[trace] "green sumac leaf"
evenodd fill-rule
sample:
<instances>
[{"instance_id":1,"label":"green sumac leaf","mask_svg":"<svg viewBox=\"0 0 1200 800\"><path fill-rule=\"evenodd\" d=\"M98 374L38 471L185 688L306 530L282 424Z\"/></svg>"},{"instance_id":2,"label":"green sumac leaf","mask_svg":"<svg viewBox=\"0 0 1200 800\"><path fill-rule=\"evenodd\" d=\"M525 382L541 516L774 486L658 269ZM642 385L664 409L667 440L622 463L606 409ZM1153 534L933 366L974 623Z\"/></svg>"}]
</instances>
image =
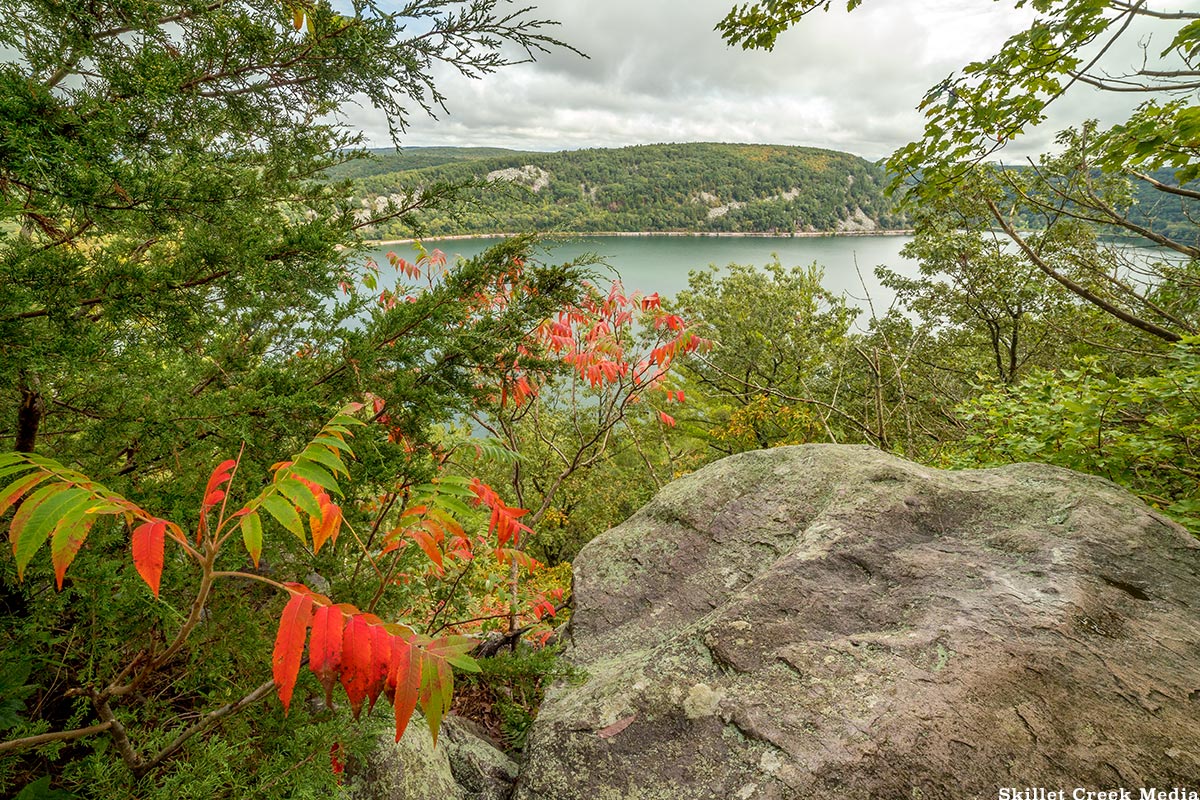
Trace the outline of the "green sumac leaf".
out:
<instances>
[{"instance_id":1,"label":"green sumac leaf","mask_svg":"<svg viewBox=\"0 0 1200 800\"><path fill-rule=\"evenodd\" d=\"M256 511L251 511L242 517L240 524L244 544L256 568L258 567L262 546L263 535L261 519Z\"/></svg>"},{"instance_id":2,"label":"green sumac leaf","mask_svg":"<svg viewBox=\"0 0 1200 800\"><path fill-rule=\"evenodd\" d=\"M475 497L474 492L465 487L440 481L436 484L424 484L414 487L414 491L418 493L432 495L440 495L447 494L462 497Z\"/></svg>"},{"instance_id":3,"label":"green sumac leaf","mask_svg":"<svg viewBox=\"0 0 1200 800\"><path fill-rule=\"evenodd\" d=\"M277 494L269 494L262 500L262 506L285 528L297 536L307 546L307 537L299 516L291 503L283 497Z\"/></svg>"},{"instance_id":4,"label":"green sumac leaf","mask_svg":"<svg viewBox=\"0 0 1200 800\"><path fill-rule=\"evenodd\" d=\"M57 587L61 590L65 572L81 548L97 518L91 511L96 499L89 492L85 492L63 510L50 536L52 562L54 567Z\"/></svg>"},{"instance_id":5,"label":"green sumac leaf","mask_svg":"<svg viewBox=\"0 0 1200 800\"><path fill-rule=\"evenodd\" d=\"M336 494L341 495L342 493L336 481L331 474L316 463L297 461L288 468L288 472L311 481ZM320 515L318 510L314 515Z\"/></svg>"},{"instance_id":6,"label":"green sumac leaf","mask_svg":"<svg viewBox=\"0 0 1200 800\"><path fill-rule=\"evenodd\" d=\"M96 498L93 494L93 502L87 508L87 514L96 515L114 514L129 510L128 506L115 502L101 498Z\"/></svg>"},{"instance_id":7,"label":"green sumac leaf","mask_svg":"<svg viewBox=\"0 0 1200 800\"><path fill-rule=\"evenodd\" d=\"M62 516L62 512L81 498L90 498L90 493L83 489L71 488L69 484L56 483L39 490L29 497L14 517L10 527L10 535L19 579L23 579L25 568Z\"/></svg>"},{"instance_id":8,"label":"green sumac leaf","mask_svg":"<svg viewBox=\"0 0 1200 800\"><path fill-rule=\"evenodd\" d=\"M426 652L421 652L421 683L419 701L434 742L436 746L441 720L451 704L453 689L453 681L452 672L446 660L433 656Z\"/></svg>"},{"instance_id":9,"label":"green sumac leaf","mask_svg":"<svg viewBox=\"0 0 1200 800\"><path fill-rule=\"evenodd\" d=\"M474 479L456 475L443 475L438 477L437 482L439 486L456 486L469 489L472 484Z\"/></svg>"},{"instance_id":10,"label":"green sumac leaf","mask_svg":"<svg viewBox=\"0 0 1200 800\"><path fill-rule=\"evenodd\" d=\"M343 451L353 456L353 451L350 445L343 441L335 437L329 436L318 436L313 440L312 444Z\"/></svg>"},{"instance_id":11,"label":"green sumac leaf","mask_svg":"<svg viewBox=\"0 0 1200 800\"><path fill-rule=\"evenodd\" d=\"M25 462L14 464L9 463L7 466L0 466L0 477L4 477L22 472L26 472L35 468L35 465Z\"/></svg>"},{"instance_id":12,"label":"green sumac leaf","mask_svg":"<svg viewBox=\"0 0 1200 800\"><path fill-rule=\"evenodd\" d=\"M282 479L276 482L275 487L299 509L309 516L321 516L321 508L312 491L305 485L289 475L285 475ZM288 472L295 473L294 468L288 468Z\"/></svg>"},{"instance_id":13,"label":"green sumac leaf","mask_svg":"<svg viewBox=\"0 0 1200 800\"><path fill-rule=\"evenodd\" d=\"M440 495L435 498L434 502L440 507L460 517L464 517L472 514L472 509L465 503L457 497Z\"/></svg>"},{"instance_id":14,"label":"green sumac leaf","mask_svg":"<svg viewBox=\"0 0 1200 800\"><path fill-rule=\"evenodd\" d=\"M481 672L482 670L478 663L468 655L462 654L446 658L446 662L465 672Z\"/></svg>"},{"instance_id":15,"label":"green sumac leaf","mask_svg":"<svg viewBox=\"0 0 1200 800\"><path fill-rule=\"evenodd\" d=\"M310 445L300 454L299 459L306 459L320 464L328 468L335 476L339 471L344 475L348 474L347 467L335 451L319 445Z\"/></svg>"}]
</instances>

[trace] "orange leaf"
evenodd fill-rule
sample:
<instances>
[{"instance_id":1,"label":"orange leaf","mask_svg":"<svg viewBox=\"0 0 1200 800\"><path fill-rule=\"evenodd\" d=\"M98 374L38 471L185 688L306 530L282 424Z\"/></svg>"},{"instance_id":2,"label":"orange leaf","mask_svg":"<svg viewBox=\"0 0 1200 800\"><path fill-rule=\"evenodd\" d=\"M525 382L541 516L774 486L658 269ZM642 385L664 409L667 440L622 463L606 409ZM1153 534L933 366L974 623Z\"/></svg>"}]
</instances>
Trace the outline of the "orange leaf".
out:
<instances>
[{"instance_id":1,"label":"orange leaf","mask_svg":"<svg viewBox=\"0 0 1200 800\"><path fill-rule=\"evenodd\" d=\"M413 517L418 517L426 512L429 508L425 505L416 505L408 508L403 511L399 519L402 524L406 518Z\"/></svg>"},{"instance_id":2,"label":"orange leaf","mask_svg":"<svg viewBox=\"0 0 1200 800\"><path fill-rule=\"evenodd\" d=\"M388 683L392 687L395 722L395 741L399 741L410 720L417 703L421 680L421 661L410 642L398 637L393 637L391 660Z\"/></svg>"},{"instance_id":3,"label":"orange leaf","mask_svg":"<svg viewBox=\"0 0 1200 800\"><path fill-rule=\"evenodd\" d=\"M312 633L309 649L309 667L326 690L326 705L332 707L332 692L342 660L344 618L341 609L335 606L323 606L316 611L312 623Z\"/></svg>"},{"instance_id":4,"label":"orange leaf","mask_svg":"<svg viewBox=\"0 0 1200 800\"><path fill-rule=\"evenodd\" d=\"M278 694L286 714L288 709L298 674L308 625L312 617L313 600L308 594L294 594L285 606L282 615L272 658L273 676L278 688Z\"/></svg>"},{"instance_id":5,"label":"orange leaf","mask_svg":"<svg viewBox=\"0 0 1200 800\"><path fill-rule=\"evenodd\" d=\"M440 569L443 567L442 555L432 537L423 528L413 528L409 532L412 537L431 561Z\"/></svg>"},{"instance_id":6,"label":"orange leaf","mask_svg":"<svg viewBox=\"0 0 1200 800\"><path fill-rule=\"evenodd\" d=\"M371 651L371 630L361 615L355 615L345 624L340 678L349 700L353 717L358 718L371 681L372 660Z\"/></svg>"},{"instance_id":7,"label":"orange leaf","mask_svg":"<svg viewBox=\"0 0 1200 800\"><path fill-rule=\"evenodd\" d=\"M444 541L445 535L445 530L443 526L438 520L431 518L427 518L421 522L421 527L425 529L431 536L435 542L440 543Z\"/></svg>"},{"instance_id":8,"label":"orange leaf","mask_svg":"<svg viewBox=\"0 0 1200 800\"><path fill-rule=\"evenodd\" d=\"M518 565L532 572L539 568L541 564L523 551L511 548L498 547L494 551L494 555L499 563L511 563L515 561Z\"/></svg>"},{"instance_id":9,"label":"orange leaf","mask_svg":"<svg viewBox=\"0 0 1200 800\"><path fill-rule=\"evenodd\" d=\"M342 520L341 508L335 504L330 503L322 507L323 518L310 517L310 524L313 540L313 553L317 553L323 544L327 541L332 541L335 545Z\"/></svg>"},{"instance_id":10,"label":"orange leaf","mask_svg":"<svg viewBox=\"0 0 1200 800\"><path fill-rule=\"evenodd\" d=\"M151 589L156 599L158 598L160 582L164 561L164 547L166 522L162 520L153 520L137 527L133 532L132 547L134 564L139 574Z\"/></svg>"},{"instance_id":11,"label":"orange leaf","mask_svg":"<svg viewBox=\"0 0 1200 800\"><path fill-rule=\"evenodd\" d=\"M301 583L293 582L283 582L285 587L294 594L302 594L308 596L313 599L315 605L326 606L332 605L332 600L323 594L318 593Z\"/></svg>"}]
</instances>

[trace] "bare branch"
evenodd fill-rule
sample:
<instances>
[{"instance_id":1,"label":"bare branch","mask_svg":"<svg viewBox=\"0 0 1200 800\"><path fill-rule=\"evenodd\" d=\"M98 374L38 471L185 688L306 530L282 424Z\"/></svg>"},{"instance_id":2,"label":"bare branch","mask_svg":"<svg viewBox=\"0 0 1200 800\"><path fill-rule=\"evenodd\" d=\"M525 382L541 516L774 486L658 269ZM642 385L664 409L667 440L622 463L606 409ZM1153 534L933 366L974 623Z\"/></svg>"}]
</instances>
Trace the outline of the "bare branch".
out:
<instances>
[{"instance_id":1,"label":"bare branch","mask_svg":"<svg viewBox=\"0 0 1200 800\"><path fill-rule=\"evenodd\" d=\"M985 201L994 218L1009 237L1041 271L1077 296L1089 302L1127 324L1170 342L1180 341L1182 337L1178 334L1142 319L1108 302L1098 295L1059 272L1049 265L1030 247L1028 243L1012 226L993 201L989 197Z\"/></svg>"},{"instance_id":2,"label":"bare branch","mask_svg":"<svg viewBox=\"0 0 1200 800\"><path fill-rule=\"evenodd\" d=\"M18 750L36 746L50 742L72 740L103 732L109 730L112 726L112 722L104 722L92 726L65 731L42 734L8 741L0 742L0 753Z\"/></svg>"},{"instance_id":3,"label":"bare branch","mask_svg":"<svg viewBox=\"0 0 1200 800\"><path fill-rule=\"evenodd\" d=\"M1163 192L1191 199L1200 200L1200 191L1185 189L1181 187L1168 185L1161 182L1146 174L1131 170L1129 174L1149 184L1156 189Z\"/></svg>"},{"instance_id":4,"label":"bare branch","mask_svg":"<svg viewBox=\"0 0 1200 800\"><path fill-rule=\"evenodd\" d=\"M194 724L182 732L169 744L158 753L141 764L140 773L144 774L153 769L176 752L191 738L213 727L223 719L260 700L272 691L276 685L273 679L262 684L251 692L238 700L221 707L207 714Z\"/></svg>"}]
</instances>

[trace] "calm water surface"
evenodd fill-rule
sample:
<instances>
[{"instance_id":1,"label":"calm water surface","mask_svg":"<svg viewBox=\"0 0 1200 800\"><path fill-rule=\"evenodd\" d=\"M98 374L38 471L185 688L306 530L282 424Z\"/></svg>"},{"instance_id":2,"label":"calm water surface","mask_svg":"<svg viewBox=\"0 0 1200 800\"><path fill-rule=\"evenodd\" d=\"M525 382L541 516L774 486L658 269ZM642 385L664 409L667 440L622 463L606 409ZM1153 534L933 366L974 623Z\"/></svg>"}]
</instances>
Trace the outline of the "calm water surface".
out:
<instances>
[{"instance_id":1,"label":"calm water surface","mask_svg":"<svg viewBox=\"0 0 1200 800\"><path fill-rule=\"evenodd\" d=\"M903 274L916 274L916 262L901 258L898 251L912 238L905 236L839 236L794 238L756 237L597 236L554 240L543 243L540 259L551 262L562 262L588 254L599 256L622 280L627 290L672 295L687 287L689 272L715 265L722 268L732 263L762 267L777 258L785 266L806 266L816 263L824 269L824 285L834 293L845 294L851 304L866 310L866 296L868 292L877 312L882 313L891 301L891 293L879 286L874 274L875 267L883 264ZM465 239L427 242L427 249L439 248L451 258L476 256L497 241L493 239ZM413 261L415 251L410 243L378 247L371 252L382 267L387 268L386 252L393 251L399 256Z\"/></svg>"}]
</instances>

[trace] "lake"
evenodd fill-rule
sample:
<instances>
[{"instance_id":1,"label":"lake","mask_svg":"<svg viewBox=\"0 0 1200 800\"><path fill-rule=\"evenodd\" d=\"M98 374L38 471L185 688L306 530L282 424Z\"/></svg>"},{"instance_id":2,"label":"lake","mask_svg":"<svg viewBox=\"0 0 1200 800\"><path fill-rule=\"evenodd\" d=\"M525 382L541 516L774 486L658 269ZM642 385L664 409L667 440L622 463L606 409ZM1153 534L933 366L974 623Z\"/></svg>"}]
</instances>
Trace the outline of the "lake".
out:
<instances>
[{"instance_id":1,"label":"lake","mask_svg":"<svg viewBox=\"0 0 1200 800\"><path fill-rule=\"evenodd\" d=\"M540 260L562 262L590 253L599 256L620 276L628 292L639 291L669 296L687 287L688 273L714 264L721 268L731 263L762 266L771 262L776 254L784 266L807 266L816 263L824 269L824 285L832 292L846 295L850 304L866 310L864 282L878 313L885 312L893 294L880 286L874 276L875 266L886 265L904 274L916 274L916 262L901 258L899 251L912 237L894 235L886 236L764 237L630 236L593 236L546 240L539 255ZM426 242L427 249L440 248L452 260L457 256L468 258L477 255L498 240L494 239L460 239ZM386 252L393 251L399 256L413 261L415 251L409 243L376 247L369 253L387 270Z\"/></svg>"}]
</instances>

